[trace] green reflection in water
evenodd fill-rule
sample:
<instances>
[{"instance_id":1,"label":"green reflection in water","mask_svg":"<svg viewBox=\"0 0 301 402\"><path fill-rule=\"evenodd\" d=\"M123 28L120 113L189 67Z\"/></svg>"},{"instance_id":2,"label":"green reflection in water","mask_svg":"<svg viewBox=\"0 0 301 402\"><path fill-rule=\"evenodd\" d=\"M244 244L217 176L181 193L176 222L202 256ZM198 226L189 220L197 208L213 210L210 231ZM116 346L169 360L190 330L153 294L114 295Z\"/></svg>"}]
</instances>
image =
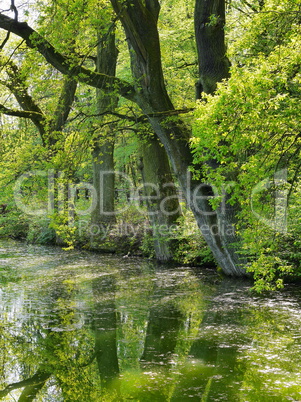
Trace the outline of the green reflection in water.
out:
<instances>
[{"instance_id":1,"label":"green reflection in water","mask_svg":"<svg viewBox=\"0 0 301 402\"><path fill-rule=\"evenodd\" d=\"M12 280L6 279L0 282L0 398L4 401L80 401L180 401L284 401L301 400L300 358L301 354L301 327L299 290L295 289L260 298L250 295L248 284L239 281L219 280L212 274L199 274L188 268L166 269L138 259L127 259L76 252L65 253L55 248L34 247L4 241L0 246L0 265L9 273ZM20 280L15 282L13 272Z\"/></svg>"}]
</instances>

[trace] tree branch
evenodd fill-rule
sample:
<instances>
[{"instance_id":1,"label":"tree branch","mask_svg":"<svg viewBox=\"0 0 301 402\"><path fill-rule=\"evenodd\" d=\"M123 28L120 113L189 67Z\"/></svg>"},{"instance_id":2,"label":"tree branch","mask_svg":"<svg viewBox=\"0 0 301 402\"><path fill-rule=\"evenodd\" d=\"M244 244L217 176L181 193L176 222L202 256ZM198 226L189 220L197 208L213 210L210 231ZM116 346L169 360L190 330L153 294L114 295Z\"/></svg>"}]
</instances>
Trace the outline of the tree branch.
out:
<instances>
[{"instance_id":1,"label":"tree branch","mask_svg":"<svg viewBox=\"0 0 301 402\"><path fill-rule=\"evenodd\" d=\"M15 16L15 21L18 21L18 11L16 6L15 5L15 1L13 0L11 0L11 5L10 9L14 12Z\"/></svg>"},{"instance_id":2,"label":"tree branch","mask_svg":"<svg viewBox=\"0 0 301 402\"><path fill-rule=\"evenodd\" d=\"M82 112L80 113L88 117L98 117L106 115L110 115L115 116L123 120L127 120L132 122L139 123L147 121L150 118L163 117L167 117L176 116L180 114L184 114L189 113L195 110L194 108L187 108L185 109L171 110L162 112L152 113L141 115L137 117L123 114L111 111L108 110L101 113L94 114L88 115Z\"/></svg>"},{"instance_id":3,"label":"tree branch","mask_svg":"<svg viewBox=\"0 0 301 402\"><path fill-rule=\"evenodd\" d=\"M126 82L116 77L109 76L105 74L98 73L78 65L74 66L74 62L69 58L57 52L55 48L44 38L40 35L25 22L19 22L5 15L0 13L0 28L9 32L11 32L24 39L28 47L35 49L44 56L47 61L54 67L63 74L72 77L81 82L91 86L105 90L108 86L110 88L115 87L121 96L133 101L135 100L135 91L133 86Z\"/></svg>"},{"instance_id":4,"label":"tree branch","mask_svg":"<svg viewBox=\"0 0 301 402\"><path fill-rule=\"evenodd\" d=\"M10 32L8 31L6 34L6 36L0 46L0 50L2 50L7 42L8 42L10 36Z\"/></svg>"},{"instance_id":5,"label":"tree branch","mask_svg":"<svg viewBox=\"0 0 301 402\"><path fill-rule=\"evenodd\" d=\"M30 385L31 386L40 384L46 382L46 381L51 375L51 373L46 373L38 370L37 373L32 376L32 377L25 380L8 385L7 387L0 391L0 398L4 397L12 391L16 389L22 388Z\"/></svg>"},{"instance_id":6,"label":"tree branch","mask_svg":"<svg viewBox=\"0 0 301 402\"><path fill-rule=\"evenodd\" d=\"M14 95L19 104L23 110L28 113L22 117L19 113L19 117L30 118L35 125L38 129L40 133L43 143L45 143L45 117L42 110L40 108L36 103L29 93L25 80L20 71L19 67L10 60L4 63L1 59L1 66L3 63L6 67L6 72L10 79L0 83L8 88ZM13 115L18 116L18 113Z\"/></svg>"},{"instance_id":7,"label":"tree branch","mask_svg":"<svg viewBox=\"0 0 301 402\"><path fill-rule=\"evenodd\" d=\"M0 104L0 113L7 115L19 117L32 119L43 120L44 118L44 116L39 113L33 111L17 110L6 108L4 105Z\"/></svg>"},{"instance_id":8,"label":"tree branch","mask_svg":"<svg viewBox=\"0 0 301 402\"><path fill-rule=\"evenodd\" d=\"M46 116L29 93L27 85L19 67L10 60L5 62L6 72L10 79L0 83L8 88L14 95L19 104L25 113L19 111L7 109L4 105L0 105L0 112L20 117L30 118L38 129L44 145L53 145L58 141L50 134L61 131L68 118L74 99L77 86L77 82L73 78L65 77L55 112L49 121L48 128L46 125ZM1 60L0 65L5 63Z\"/></svg>"},{"instance_id":9,"label":"tree branch","mask_svg":"<svg viewBox=\"0 0 301 402\"><path fill-rule=\"evenodd\" d=\"M256 7L255 8L252 4L251 5L249 1L245 0L242 1L242 2L251 9L254 13L258 13L258 11Z\"/></svg>"},{"instance_id":10,"label":"tree branch","mask_svg":"<svg viewBox=\"0 0 301 402\"><path fill-rule=\"evenodd\" d=\"M185 62L181 65L176 67L176 69L180 69L193 66L197 66L198 65L198 61L195 61L190 63L186 62Z\"/></svg>"},{"instance_id":11,"label":"tree branch","mask_svg":"<svg viewBox=\"0 0 301 402\"><path fill-rule=\"evenodd\" d=\"M69 114L71 110L71 107L74 101L75 94L77 87L77 83L74 79L67 77L65 78L59 99L57 105L56 110L50 122L49 127L50 125L49 132L56 131L61 131L68 118Z\"/></svg>"}]
</instances>

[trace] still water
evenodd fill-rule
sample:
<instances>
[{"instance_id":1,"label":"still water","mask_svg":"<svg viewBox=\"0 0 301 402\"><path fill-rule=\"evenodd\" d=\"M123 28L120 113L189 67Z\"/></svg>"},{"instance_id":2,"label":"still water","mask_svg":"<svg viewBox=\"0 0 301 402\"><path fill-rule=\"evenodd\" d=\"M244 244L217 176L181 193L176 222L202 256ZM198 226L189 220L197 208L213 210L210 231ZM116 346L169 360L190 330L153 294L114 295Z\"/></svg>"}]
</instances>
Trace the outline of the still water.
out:
<instances>
[{"instance_id":1,"label":"still water","mask_svg":"<svg viewBox=\"0 0 301 402\"><path fill-rule=\"evenodd\" d=\"M301 401L301 293L297 286L264 298L250 292L250 284L242 281L221 280L215 274L182 267L169 269L141 259L123 258L76 251L67 252L54 248L27 245L9 241L0 241L0 399L4 401L66 401L70 402L119 401L230 401Z\"/></svg>"}]
</instances>

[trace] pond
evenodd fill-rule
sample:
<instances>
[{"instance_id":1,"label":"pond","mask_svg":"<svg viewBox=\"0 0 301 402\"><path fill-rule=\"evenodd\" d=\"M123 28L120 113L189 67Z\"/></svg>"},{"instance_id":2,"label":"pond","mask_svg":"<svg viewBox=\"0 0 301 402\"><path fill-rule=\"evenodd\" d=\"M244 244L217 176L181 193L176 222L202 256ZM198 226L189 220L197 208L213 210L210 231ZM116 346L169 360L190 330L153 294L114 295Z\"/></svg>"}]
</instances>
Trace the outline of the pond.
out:
<instances>
[{"instance_id":1,"label":"pond","mask_svg":"<svg viewBox=\"0 0 301 402\"><path fill-rule=\"evenodd\" d=\"M137 258L128 258L77 251L63 251L57 248L28 245L11 241L0 241L0 399L4 401L68 401L72 402L117 401L231 401L301 401L301 293L297 286L264 297L250 293L251 284L244 281L219 278L214 272L184 267L168 268Z\"/></svg>"}]
</instances>

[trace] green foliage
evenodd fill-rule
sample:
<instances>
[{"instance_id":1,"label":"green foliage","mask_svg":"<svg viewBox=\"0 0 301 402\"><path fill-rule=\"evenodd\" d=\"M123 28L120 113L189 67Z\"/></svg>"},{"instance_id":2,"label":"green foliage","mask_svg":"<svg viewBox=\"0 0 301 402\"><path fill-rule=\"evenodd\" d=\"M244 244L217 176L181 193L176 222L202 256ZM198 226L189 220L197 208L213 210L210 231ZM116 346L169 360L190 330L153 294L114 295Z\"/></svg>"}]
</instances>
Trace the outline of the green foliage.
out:
<instances>
[{"instance_id":1,"label":"green foliage","mask_svg":"<svg viewBox=\"0 0 301 402\"><path fill-rule=\"evenodd\" d=\"M173 101L178 107L193 107L195 98L194 85L198 78L197 67L196 47L194 37L194 2L190 0L178 0L175 4L175 0L167 0L162 2L159 20L159 29L164 73L168 90Z\"/></svg>"},{"instance_id":2,"label":"green foliage","mask_svg":"<svg viewBox=\"0 0 301 402\"><path fill-rule=\"evenodd\" d=\"M300 22L300 4L299 0L285 0L280 3L276 0L266 0L262 10L255 6L254 9L247 8L241 3L250 4L250 3L238 1L231 2L234 8L229 11L227 19L227 32L229 44L229 52L231 59L240 64L256 64L256 58L259 54L268 56L280 46L284 46L290 41L291 29L295 30L298 26ZM253 11L257 8L257 12ZM241 12L242 8L244 12Z\"/></svg>"},{"instance_id":3,"label":"green foliage","mask_svg":"<svg viewBox=\"0 0 301 402\"><path fill-rule=\"evenodd\" d=\"M29 228L29 223L28 216L19 211L15 210L7 214L0 216L0 237L9 237L17 239L26 239Z\"/></svg>"},{"instance_id":4,"label":"green foliage","mask_svg":"<svg viewBox=\"0 0 301 402\"><path fill-rule=\"evenodd\" d=\"M288 275L300 275L300 245L299 240L300 230L296 222L300 222L300 188L298 182L300 163L300 118L301 113L300 100L300 85L301 79L299 46L300 42L299 3L287 1L277 4L268 1L265 5L265 12L256 14L246 24L244 33L231 44L231 53L238 65L233 65L229 81L220 85L216 95L204 97L197 107L192 144L195 152L194 161L200 175L199 165L203 164L201 174L205 176L207 181L215 185L219 194L225 191L231 195L229 203L238 203L241 207L238 227L241 233L244 250L249 261L248 271L254 274L255 288L260 291L283 287L283 278ZM206 161L215 160L219 166L213 169ZM290 194L289 205L284 204Z\"/></svg>"},{"instance_id":5,"label":"green foliage","mask_svg":"<svg viewBox=\"0 0 301 402\"><path fill-rule=\"evenodd\" d=\"M76 226L73 217L70 218L67 210L65 213L54 213L51 217L51 221L49 225L50 229L54 230L58 238L58 242L65 246L64 250L73 249L76 241Z\"/></svg>"},{"instance_id":6,"label":"green foliage","mask_svg":"<svg viewBox=\"0 0 301 402\"><path fill-rule=\"evenodd\" d=\"M33 244L39 244L44 245L54 244L56 240L56 234L54 230L50 225L50 219L46 217L33 217L30 221L28 231L26 235L26 241Z\"/></svg>"},{"instance_id":7,"label":"green foliage","mask_svg":"<svg viewBox=\"0 0 301 402\"><path fill-rule=\"evenodd\" d=\"M155 257L154 242L154 240L151 228L149 228L149 232L145 233L144 234L140 247L141 251L142 251L143 255L151 259L154 259Z\"/></svg>"},{"instance_id":8,"label":"green foliage","mask_svg":"<svg viewBox=\"0 0 301 402\"><path fill-rule=\"evenodd\" d=\"M179 219L179 223L175 230L172 234L173 239L176 240L176 247L175 251L174 256L175 261L186 264L193 264L210 265L215 263L212 253L206 243L198 228L192 213L191 211L186 210L184 214Z\"/></svg>"}]
</instances>

